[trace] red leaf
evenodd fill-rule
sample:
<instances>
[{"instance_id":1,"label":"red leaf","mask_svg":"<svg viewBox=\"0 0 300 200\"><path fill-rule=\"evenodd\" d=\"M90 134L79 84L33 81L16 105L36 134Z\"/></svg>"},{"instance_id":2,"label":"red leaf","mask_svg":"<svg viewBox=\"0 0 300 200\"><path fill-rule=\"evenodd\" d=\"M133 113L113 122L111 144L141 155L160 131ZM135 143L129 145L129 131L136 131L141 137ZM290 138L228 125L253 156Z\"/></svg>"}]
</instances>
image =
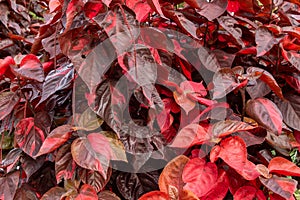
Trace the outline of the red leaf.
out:
<instances>
[{"instance_id":1,"label":"red leaf","mask_svg":"<svg viewBox=\"0 0 300 200\"><path fill-rule=\"evenodd\" d=\"M83 9L84 4L82 0L71 0L68 4L66 12L66 26L64 32L65 33L70 30L73 20L78 13Z\"/></svg>"},{"instance_id":2,"label":"red leaf","mask_svg":"<svg viewBox=\"0 0 300 200\"><path fill-rule=\"evenodd\" d=\"M246 107L246 113L252 118L256 121L262 126L274 132L274 133L281 134L282 130L282 115L280 111L276 105L271 101L265 98L259 98L257 99L248 101Z\"/></svg>"},{"instance_id":3,"label":"red leaf","mask_svg":"<svg viewBox=\"0 0 300 200\"><path fill-rule=\"evenodd\" d=\"M193 158L185 165L182 176L183 181L187 184L184 187L185 190L189 190L191 191L199 197L203 196L210 191L213 187L218 178L218 172L216 164L210 162L208 163L207 164L205 160L198 158Z\"/></svg>"},{"instance_id":4,"label":"red leaf","mask_svg":"<svg viewBox=\"0 0 300 200\"><path fill-rule=\"evenodd\" d=\"M202 144L206 141L210 139L210 137L205 129L201 126L197 124L190 124L179 131L179 132L175 137L171 145L172 147L183 148L187 148L192 145L195 144Z\"/></svg>"},{"instance_id":5,"label":"red leaf","mask_svg":"<svg viewBox=\"0 0 300 200\"><path fill-rule=\"evenodd\" d=\"M89 19L93 19L96 15L98 15L101 10L104 12L105 11L105 7L102 2L98 1L100 2L88 2L85 4L83 9L85 14Z\"/></svg>"},{"instance_id":6,"label":"red leaf","mask_svg":"<svg viewBox=\"0 0 300 200\"><path fill-rule=\"evenodd\" d=\"M227 136L235 132L245 131L254 129L255 127L248 124L244 122L238 121L228 120L224 120L226 121L221 121L214 124L209 128L209 133L214 137L218 138Z\"/></svg>"},{"instance_id":7,"label":"red leaf","mask_svg":"<svg viewBox=\"0 0 300 200\"><path fill-rule=\"evenodd\" d=\"M239 2L236 0L228 0L228 2L227 11L231 12L235 12L234 13L238 11L240 6Z\"/></svg>"},{"instance_id":8,"label":"red leaf","mask_svg":"<svg viewBox=\"0 0 300 200\"><path fill-rule=\"evenodd\" d=\"M57 183L58 183L63 179L67 180L72 178L73 177L75 172L76 164L72 157L71 150L71 144L67 144L63 146L58 150L58 151L55 158L55 171Z\"/></svg>"},{"instance_id":9,"label":"red leaf","mask_svg":"<svg viewBox=\"0 0 300 200\"><path fill-rule=\"evenodd\" d=\"M132 10L134 11L136 15L136 19L140 22L145 22L148 17L151 11L151 7L150 6L147 2L147 0L127 0L126 2L126 6L127 6Z\"/></svg>"},{"instance_id":10,"label":"red leaf","mask_svg":"<svg viewBox=\"0 0 300 200\"><path fill-rule=\"evenodd\" d=\"M165 16L162 10L162 6L160 5L159 0L147 0L148 4L150 5L152 9L156 11L161 17L165 18Z\"/></svg>"},{"instance_id":11,"label":"red leaf","mask_svg":"<svg viewBox=\"0 0 300 200\"><path fill-rule=\"evenodd\" d=\"M175 187L178 191L179 195L180 194L184 184L182 178L183 169L190 159L183 155L180 155L172 160L166 165L159 178L159 185L160 191L165 192L163 193L169 194L170 189L170 185L171 186Z\"/></svg>"},{"instance_id":12,"label":"red leaf","mask_svg":"<svg viewBox=\"0 0 300 200\"><path fill-rule=\"evenodd\" d=\"M93 187L87 184L85 184L81 186L78 196L74 199L77 200L94 200L98 199L97 193L96 192L93 188Z\"/></svg>"},{"instance_id":13,"label":"red leaf","mask_svg":"<svg viewBox=\"0 0 300 200\"><path fill-rule=\"evenodd\" d=\"M214 187L209 191L211 192L207 193L203 198L202 196L201 200L223 200L225 197L227 193L229 187L229 183L227 175L225 171L224 170L220 170L222 171L219 171L219 176L217 181L214 185Z\"/></svg>"},{"instance_id":14,"label":"red leaf","mask_svg":"<svg viewBox=\"0 0 300 200\"><path fill-rule=\"evenodd\" d=\"M300 75L298 73L294 73L290 75L282 75L282 76L290 86L298 92L299 95L300 93Z\"/></svg>"},{"instance_id":15,"label":"red leaf","mask_svg":"<svg viewBox=\"0 0 300 200\"><path fill-rule=\"evenodd\" d=\"M282 157L274 157L270 162L268 166L270 173L277 173L282 175L291 176L300 176L300 168L290 161Z\"/></svg>"},{"instance_id":16,"label":"red leaf","mask_svg":"<svg viewBox=\"0 0 300 200\"><path fill-rule=\"evenodd\" d=\"M88 137L82 137L78 138L74 141L73 142L71 146L71 150L72 156L75 162L80 166L87 169L99 171L102 174L104 178L106 178L106 174L108 167L109 161L112 155L111 148L106 138L102 135L98 133L93 133L88 135Z\"/></svg>"},{"instance_id":17,"label":"red leaf","mask_svg":"<svg viewBox=\"0 0 300 200\"><path fill-rule=\"evenodd\" d=\"M6 73L7 69L11 66L9 65L15 65L15 63L14 59L10 56L6 57L4 59L0 59L0 76L2 76Z\"/></svg>"},{"instance_id":18,"label":"red leaf","mask_svg":"<svg viewBox=\"0 0 300 200\"><path fill-rule=\"evenodd\" d=\"M256 165L248 160L247 159L243 167L244 168L239 169L235 169L244 179L249 180L255 180L256 178L260 176L260 174L257 170Z\"/></svg>"},{"instance_id":19,"label":"red leaf","mask_svg":"<svg viewBox=\"0 0 300 200\"><path fill-rule=\"evenodd\" d=\"M255 187L251 186L244 186L242 187L241 187L235 192L233 197L234 199L235 200L253 200L256 196L257 189Z\"/></svg>"},{"instance_id":20,"label":"red leaf","mask_svg":"<svg viewBox=\"0 0 300 200\"><path fill-rule=\"evenodd\" d=\"M59 147L67 141L70 137L73 131L72 126L67 124L68 125L63 125L56 128L52 131L50 133L46 138L41 147L36 157L41 155L46 154L53 151Z\"/></svg>"},{"instance_id":21,"label":"red leaf","mask_svg":"<svg viewBox=\"0 0 300 200\"><path fill-rule=\"evenodd\" d=\"M169 200L169 196L166 193L158 191L152 191L150 192L145 194L138 199L139 200Z\"/></svg>"},{"instance_id":22,"label":"red leaf","mask_svg":"<svg viewBox=\"0 0 300 200\"><path fill-rule=\"evenodd\" d=\"M60 0L50 0L49 3L49 12L51 13L56 11L60 9L61 9L61 5Z\"/></svg>"},{"instance_id":23,"label":"red leaf","mask_svg":"<svg viewBox=\"0 0 300 200\"><path fill-rule=\"evenodd\" d=\"M22 59L20 64L20 68L11 67L11 69L16 76L19 76L25 79L35 80L39 82L43 82L45 77L44 78L44 73L42 65L39 60L36 56L32 54L28 54Z\"/></svg>"},{"instance_id":24,"label":"red leaf","mask_svg":"<svg viewBox=\"0 0 300 200\"><path fill-rule=\"evenodd\" d=\"M41 146L45 139L45 136L43 132L40 128L36 127L34 123L34 118L29 117L31 118L25 118L20 121L16 126L15 134L15 138L18 145L25 153L34 158L37 154L39 151Z\"/></svg>"},{"instance_id":25,"label":"red leaf","mask_svg":"<svg viewBox=\"0 0 300 200\"><path fill-rule=\"evenodd\" d=\"M221 149L218 156L219 157L225 161L228 165L235 169L243 169L247 159L247 153L246 146L245 142L239 137L237 136L233 136L231 137L223 139L220 144Z\"/></svg>"},{"instance_id":26,"label":"red leaf","mask_svg":"<svg viewBox=\"0 0 300 200\"><path fill-rule=\"evenodd\" d=\"M284 47L283 49L282 44L280 44L280 45L282 52L282 56L288 61L299 71L300 71L300 54L297 53L292 51L288 51L284 50Z\"/></svg>"},{"instance_id":27,"label":"red leaf","mask_svg":"<svg viewBox=\"0 0 300 200\"><path fill-rule=\"evenodd\" d=\"M191 81L184 81L180 84L180 88L186 93L196 93L203 97L207 95L207 92L205 88L202 83L202 82L199 83Z\"/></svg>"}]
</instances>

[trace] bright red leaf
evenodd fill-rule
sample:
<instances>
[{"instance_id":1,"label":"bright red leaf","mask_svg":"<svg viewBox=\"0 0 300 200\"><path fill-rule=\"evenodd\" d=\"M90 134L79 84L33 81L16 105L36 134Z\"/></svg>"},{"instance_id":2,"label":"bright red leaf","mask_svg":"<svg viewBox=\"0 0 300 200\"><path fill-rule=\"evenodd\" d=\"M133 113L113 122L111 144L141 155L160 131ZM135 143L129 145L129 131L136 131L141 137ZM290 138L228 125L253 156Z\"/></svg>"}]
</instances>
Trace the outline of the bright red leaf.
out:
<instances>
[{"instance_id":1,"label":"bright red leaf","mask_svg":"<svg viewBox=\"0 0 300 200\"><path fill-rule=\"evenodd\" d=\"M282 157L274 157L270 162L268 166L270 173L275 173L288 176L300 176L300 168L290 161Z\"/></svg>"}]
</instances>

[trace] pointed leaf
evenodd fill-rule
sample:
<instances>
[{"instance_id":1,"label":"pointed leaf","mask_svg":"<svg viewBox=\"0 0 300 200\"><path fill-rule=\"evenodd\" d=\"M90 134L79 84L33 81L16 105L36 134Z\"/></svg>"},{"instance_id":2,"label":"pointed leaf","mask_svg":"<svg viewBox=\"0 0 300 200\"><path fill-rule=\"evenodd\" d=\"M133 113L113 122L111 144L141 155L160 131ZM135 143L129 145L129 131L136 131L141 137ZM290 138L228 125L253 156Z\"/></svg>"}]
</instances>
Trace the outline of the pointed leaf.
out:
<instances>
[{"instance_id":1,"label":"pointed leaf","mask_svg":"<svg viewBox=\"0 0 300 200\"><path fill-rule=\"evenodd\" d=\"M0 191L0 199L13 199L16 192L20 177L19 179L20 172L19 171L15 171L15 172L5 175L7 176L1 177L0 178L0 186L1 184Z\"/></svg>"},{"instance_id":2,"label":"pointed leaf","mask_svg":"<svg viewBox=\"0 0 300 200\"><path fill-rule=\"evenodd\" d=\"M49 153L53 151L59 147L63 144L70 138L73 131L72 126L67 124L68 125L63 125L56 128L52 131L50 133L46 138L41 147L37 155L35 156L37 157L41 155Z\"/></svg>"},{"instance_id":3,"label":"pointed leaf","mask_svg":"<svg viewBox=\"0 0 300 200\"><path fill-rule=\"evenodd\" d=\"M4 92L4 91L0 93L0 120L2 120L12 112L14 108L19 102L20 98L19 97L16 93L8 91L9 92Z\"/></svg>"},{"instance_id":4,"label":"pointed leaf","mask_svg":"<svg viewBox=\"0 0 300 200\"><path fill-rule=\"evenodd\" d=\"M210 21L211 21L223 14L226 10L227 6L227 0L217 0L211 1L201 0L197 0L198 9L201 9L197 12L201 15L205 17ZM190 0L186 2L190 4L191 4L191 0ZM194 2L193 6L195 4Z\"/></svg>"},{"instance_id":5,"label":"pointed leaf","mask_svg":"<svg viewBox=\"0 0 300 200\"><path fill-rule=\"evenodd\" d=\"M22 59L20 64L20 68L11 67L12 70L15 75L25 79L35 80L39 82L43 82L45 77L44 78L44 73L42 65L39 60L36 56L32 54L28 54Z\"/></svg>"},{"instance_id":6,"label":"pointed leaf","mask_svg":"<svg viewBox=\"0 0 300 200\"><path fill-rule=\"evenodd\" d=\"M34 123L34 118L29 117L31 118L25 118L20 121L16 126L15 137L17 143L22 150L27 154L32 157L35 157L39 151L41 146L45 139L45 136L43 132L40 128L36 127Z\"/></svg>"},{"instance_id":7,"label":"pointed leaf","mask_svg":"<svg viewBox=\"0 0 300 200\"><path fill-rule=\"evenodd\" d=\"M94 200L98 199L97 193L96 192L93 188L93 187L87 184L85 184L81 186L78 196L74 199L77 200Z\"/></svg>"},{"instance_id":8,"label":"pointed leaf","mask_svg":"<svg viewBox=\"0 0 300 200\"><path fill-rule=\"evenodd\" d=\"M236 200L253 200L256 196L257 189L255 187L251 186L244 186L240 188L239 188L235 193L233 197Z\"/></svg>"},{"instance_id":9,"label":"pointed leaf","mask_svg":"<svg viewBox=\"0 0 300 200\"><path fill-rule=\"evenodd\" d=\"M112 192L108 190L105 190L99 193L98 194L98 200L108 200L106 199L115 200L121 200L117 195Z\"/></svg>"},{"instance_id":10,"label":"pointed leaf","mask_svg":"<svg viewBox=\"0 0 300 200\"><path fill-rule=\"evenodd\" d=\"M282 115L280 111L276 105L271 101L265 98L259 98L257 99L248 101L246 107L246 113L252 118L256 121L262 126L269 130L273 131L274 133L281 134L282 130Z\"/></svg>"},{"instance_id":11,"label":"pointed leaf","mask_svg":"<svg viewBox=\"0 0 300 200\"><path fill-rule=\"evenodd\" d=\"M180 155L172 160L166 165L159 178L159 185L160 191L165 192L163 193L169 194L170 189L170 185L171 186L175 187L178 191L179 195L180 194L184 184L182 178L183 169L189 160L189 158L183 155Z\"/></svg>"},{"instance_id":12,"label":"pointed leaf","mask_svg":"<svg viewBox=\"0 0 300 200\"><path fill-rule=\"evenodd\" d=\"M65 189L57 186L55 187L54 187L47 191L41 198L41 200L60 200L63 194L66 193Z\"/></svg>"},{"instance_id":13,"label":"pointed leaf","mask_svg":"<svg viewBox=\"0 0 300 200\"><path fill-rule=\"evenodd\" d=\"M185 166L183 172L182 177L183 181L187 184L184 187L185 190L189 190L191 191L199 197L203 196L210 191L213 187L218 178L218 172L216 164L208 162L207 164L205 160L198 158L194 158L189 161Z\"/></svg>"},{"instance_id":14,"label":"pointed leaf","mask_svg":"<svg viewBox=\"0 0 300 200\"><path fill-rule=\"evenodd\" d=\"M282 175L291 176L300 176L300 168L297 166L292 162L282 157L274 157L270 162L268 166L270 173L277 173Z\"/></svg>"},{"instance_id":15,"label":"pointed leaf","mask_svg":"<svg viewBox=\"0 0 300 200\"><path fill-rule=\"evenodd\" d=\"M220 137L224 137L233 133L243 131L251 130L257 128L253 126L252 126L247 123L239 121L227 120L223 121L221 121L214 124L210 127L209 131L211 134L213 136L217 138Z\"/></svg>"},{"instance_id":16,"label":"pointed leaf","mask_svg":"<svg viewBox=\"0 0 300 200\"><path fill-rule=\"evenodd\" d=\"M279 44L277 43L283 38L275 38L271 32L268 29L264 27L260 27L256 30L255 37L255 41L257 45L257 57L262 56L268 52L275 44Z\"/></svg>"},{"instance_id":17,"label":"pointed leaf","mask_svg":"<svg viewBox=\"0 0 300 200\"><path fill-rule=\"evenodd\" d=\"M169 146L180 148L187 148L191 146L194 142L198 144L202 144L206 141L210 139L210 137L207 132L203 127L197 124L190 124L181 129L175 137L171 145Z\"/></svg>"},{"instance_id":18,"label":"pointed leaf","mask_svg":"<svg viewBox=\"0 0 300 200\"><path fill-rule=\"evenodd\" d=\"M71 150L71 144L66 144L59 149L55 158L55 168L56 180L58 184L62 179L63 179L67 180L72 178L74 175L76 166L75 162L72 157Z\"/></svg>"},{"instance_id":19,"label":"pointed leaf","mask_svg":"<svg viewBox=\"0 0 300 200\"><path fill-rule=\"evenodd\" d=\"M300 103L299 96L297 95L288 95L287 97L288 99L284 101L281 100L277 98L274 101L278 107L281 112L283 116L283 121L290 127L299 131L300 131L300 122L299 124L300 118Z\"/></svg>"},{"instance_id":20,"label":"pointed leaf","mask_svg":"<svg viewBox=\"0 0 300 200\"><path fill-rule=\"evenodd\" d=\"M111 150L108 142L107 142L105 137L98 133L99 134L95 133L88 138L86 137L82 137L78 138L74 141L73 142L71 146L71 150L72 156L75 162L80 166L87 169L99 171L106 179L107 168L108 169L109 160L111 156ZM90 140L91 142L91 140L94 140L91 145Z\"/></svg>"}]
</instances>

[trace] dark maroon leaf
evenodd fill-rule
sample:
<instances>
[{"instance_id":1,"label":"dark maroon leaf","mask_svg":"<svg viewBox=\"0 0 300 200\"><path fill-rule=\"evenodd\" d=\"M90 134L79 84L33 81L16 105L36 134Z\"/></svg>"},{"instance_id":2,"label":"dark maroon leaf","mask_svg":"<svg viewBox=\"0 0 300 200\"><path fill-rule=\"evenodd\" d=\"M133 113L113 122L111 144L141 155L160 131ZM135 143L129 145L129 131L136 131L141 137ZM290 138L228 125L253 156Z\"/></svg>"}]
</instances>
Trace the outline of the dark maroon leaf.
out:
<instances>
[{"instance_id":1,"label":"dark maroon leaf","mask_svg":"<svg viewBox=\"0 0 300 200\"><path fill-rule=\"evenodd\" d=\"M267 135L266 140L271 146L282 154L288 156L289 156L289 152L292 148L292 145L290 144L290 140L287 134L275 135L277 134L268 131Z\"/></svg>"},{"instance_id":2,"label":"dark maroon leaf","mask_svg":"<svg viewBox=\"0 0 300 200\"><path fill-rule=\"evenodd\" d=\"M26 184L24 184L19 188L18 188L15 195L13 200L38 200L38 198L33 188Z\"/></svg>"},{"instance_id":3,"label":"dark maroon leaf","mask_svg":"<svg viewBox=\"0 0 300 200\"><path fill-rule=\"evenodd\" d=\"M0 120L2 120L13 111L14 107L19 103L20 98L16 93L8 91L7 92L3 91L0 95L0 106L1 104L0 113Z\"/></svg>"},{"instance_id":4,"label":"dark maroon leaf","mask_svg":"<svg viewBox=\"0 0 300 200\"><path fill-rule=\"evenodd\" d=\"M119 191L125 199L137 199L145 193L150 192L148 191L158 190L158 186L157 185L159 176L158 172L154 171L153 172L141 173L136 174L130 173L122 172L117 176L116 183L117 187Z\"/></svg>"},{"instance_id":5,"label":"dark maroon leaf","mask_svg":"<svg viewBox=\"0 0 300 200\"><path fill-rule=\"evenodd\" d=\"M186 2L188 3L195 6L196 4L199 10L198 13L203 16L207 18L210 22L211 21L223 14L226 10L227 6L227 0L218 0L212 1L200 0L194 1L190 0ZM194 2L193 3L193 4L190 3Z\"/></svg>"},{"instance_id":6,"label":"dark maroon leaf","mask_svg":"<svg viewBox=\"0 0 300 200\"><path fill-rule=\"evenodd\" d=\"M74 71L72 65L68 64L70 65L66 65L55 70L50 71L50 73L46 76L45 81L43 84L43 88L42 97L39 103L39 104L43 102L58 91L69 88L74 77Z\"/></svg>"},{"instance_id":7,"label":"dark maroon leaf","mask_svg":"<svg viewBox=\"0 0 300 200\"><path fill-rule=\"evenodd\" d=\"M167 17L173 20L174 20L174 22L186 32L195 38L199 38L198 37L196 32L197 28L196 24L195 24L184 16L181 12L176 11L173 9L173 5L169 3L166 3L162 8L163 12L165 15Z\"/></svg>"},{"instance_id":8,"label":"dark maroon leaf","mask_svg":"<svg viewBox=\"0 0 300 200\"><path fill-rule=\"evenodd\" d=\"M35 157L39 151L40 148L45 139L45 135L41 129L35 126L34 122L34 118L24 118L16 125L15 138L18 145L25 153L32 157Z\"/></svg>"},{"instance_id":9,"label":"dark maroon leaf","mask_svg":"<svg viewBox=\"0 0 300 200\"><path fill-rule=\"evenodd\" d=\"M1 184L0 191L0 198L4 200L5 199L13 199L15 195L19 181L19 177L20 173L19 171L15 171L15 172L5 175L7 176L1 177L0 178L0 186Z\"/></svg>"},{"instance_id":10,"label":"dark maroon leaf","mask_svg":"<svg viewBox=\"0 0 300 200\"><path fill-rule=\"evenodd\" d=\"M55 187L54 187L47 191L41 198L41 200L60 200L63 194L66 193L65 189L57 186Z\"/></svg>"},{"instance_id":11,"label":"dark maroon leaf","mask_svg":"<svg viewBox=\"0 0 300 200\"><path fill-rule=\"evenodd\" d=\"M255 67L250 67L248 68L247 69L247 74L256 76L258 75L260 80L262 81L269 86L272 90L279 98L284 99L281 88L280 87L272 75L268 72L262 69ZM261 88L257 88L255 89L259 89ZM262 97L261 95L260 97Z\"/></svg>"},{"instance_id":12,"label":"dark maroon leaf","mask_svg":"<svg viewBox=\"0 0 300 200\"><path fill-rule=\"evenodd\" d=\"M257 57L262 56L268 52L275 44L279 44L278 43L282 38L283 37L277 38L276 39L273 35L267 28L263 27L259 27L256 31L255 36L255 41L257 45Z\"/></svg>"},{"instance_id":13,"label":"dark maroon leaf","mask_svg":"<svg viewBox=\"0 0 300 200\"><path fill-rule=\"evenodd\" d=\"M15 166L19 160L21 156L22 150L18 148L15 148L13 149L6 155L4 160L2 160L1 165L1 167L6 168L7 168L8 172L9 172L11 168L15 167Z\"/></svg>"},{"instance_id":14,"label":"dark maroon leaf","mask_svg":"<svg viewBox=\"0 0 300 200\"><path fill-rule=\"evenodd\" d=\"M24 171L26 174L26 181L28 181L31 176L38 170L41 168L45 161L45 157L43 156L42 156L36 159L34 159L26 155L22 157L21 156L20 163L21 161L21 166Z\"/></svg>"},{"instance_id":15,"label":"dark maroon leaf","mask_svg":"<svg viewBox=\"0 0 300 200\"><path fill-rule=\"evenodd\" d=\"M243 131L251 130L257 128L244 122L229 120L224 120L226 121L221 121L214 124L210 127L209 132L212 136L217 138L220 137L224 137L233 133Z\"/></svg>"},{"instance_id":16,"label":"dark maroon leaf","mask_svg":"<svg viewBox=\"0 0 300 200\"><path fill-rule=\"evenodd\" d=\"M98 199L101 200L108 200L106 199L115 200L120 200L120 199L117 195L110 191L106 190L103 191L99 193L98 194Z\"/></svg>"},{"instance_id":17,"label":"dark maroon leaf","mask_svg":"<svg viewBox=\"0 0 300 200\"><path fill-rule=\"evenodd\" d=\"M269 130L273 131L274 133L281 134L282 130L282 115L280 111L276 105L271 101L265 98L259 98L254 100L250 100L247 102L246 111L249 116L255 120L262 126Z\"/></svg>"},{"instance_id":18,"label":"dark maroon leaf","mask_svg":"<svg viewBox=\"0 0 300 200\"><path fill-rule=\"evenodd\" d=\"M283 116L283 121L290 127L299 131L300 131L300 122L299 124L300 118L300 103L299 96L295 94L289 94L287 97L288 99L284 101L277 98L274 102L275 102L281 112Z\"/></svg>"},{"instance_id":19,"label":"dark maroon leaf","mask_svg":"<svg viewBox=\"0 0 300 200\"><path fill-rule=\"evenodd\" d=\"M223 16L219 18L218 17L218 21L221 26L230 34L231 34L238 44L243 48L245 47L245 45L242 39L242 31L239 27L235 27L238 23L235 19L229 16Z\"/></svg>"},{"instance_id":20,"label":"dark maroon leaf","mask_svg":"<svg viewBox=\"0 0 300 200\"><path fill-rule=\"evenodd\" d=\"M286 199L290 199L296 189L297 181L295 181L295 180L282 177L279 177L275 175L273 175L272 178L267 179L260 176L259 179L263 185L267 187L268 189ZM289 188L286 188L287 187Z\"/></svg>"},{"instance_id":21,"label":"dark maroon leaf","mask_svg":"<svg viewBox=\"0 0 300 200\"><path fill-rule=\"evenodd\" d=\"M206 49L202 47L201 46L198 50L198 56L200 60L200 61L204 67L210 71L215 72L217 72L221 67L217 59L216 55L212 52L210 52Z\"/></svg>"},{"instance_id":22,"label":"dark maroon leaf","mask_svg":"<svg viewBox=\"0 0 300 200\"><path fill-rule=\"evenodd\" d=\"M71 150L71 144L66 144L59 149L55 158L55 170L57 183L58 183L63 179L67 180L72 178L74 176L76 164L72 157Z\"/></svg>"},{"instance_id":23,"label":"dark maroon leaf","mask_svg":"<svg viewBox=\"0 0 300 200\"><path fill-rule=\"evenodd\" d=\"M82 182L91 186L92 186L97 193L101 191L105 186L109 180L110 178L111 172L111 168L108 169L108 174L106 179L97 171L90 170L84 169L80 168L82 169L79 169L79 173L78 173Z\"/></svg>"},{"instance_id":24,"label":"dark maroon leaf","mask_svg":"<svg viewBox=\"0 0 300 200\"><path fill-rule=\"evenodd\" d=\"M239 86L239 85L235 77L235 75L231 68L220 68L214 75L213 80L214 88L213 99L217 99L221 98L225 96Z\"/></svg>"}]
</instances>

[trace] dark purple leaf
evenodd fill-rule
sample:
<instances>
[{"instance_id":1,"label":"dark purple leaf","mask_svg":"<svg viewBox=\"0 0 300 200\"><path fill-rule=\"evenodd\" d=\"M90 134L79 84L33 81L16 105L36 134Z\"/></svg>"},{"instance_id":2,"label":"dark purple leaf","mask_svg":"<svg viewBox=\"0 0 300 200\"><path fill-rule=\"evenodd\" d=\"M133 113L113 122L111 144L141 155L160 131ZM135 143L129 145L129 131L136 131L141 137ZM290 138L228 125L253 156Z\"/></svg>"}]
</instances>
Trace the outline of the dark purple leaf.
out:
<instances>
[{"instance_id":1,"label":"dark purple leaf","mask_svg":"<svg viewBox=\"0 0 300 200\"><path fill-rule=\"evenodd\" d=\"M19 103L20 98L16 93L8 91L6 92L4 91L0 93L0 106L1 104L0 113L0 120L2 120L13 111L14 107Z\"/></svg>"},{"instance_id":2,"label":"dark purple leaf","mask_svg":"<svg viewBox=\"0 0 300 200\"><path fill-rule=\"evenodd\" d=\"M275 38L273 35L267 28L263 27L259 27L256 31L255 36L255 41L257 45L257 57L265 55L270 49L282 39L282 37L280 38Z\"/></svg>"},{"instance_id":3,"label":"dark purple leaf","mask_svg":"<svg viewBox=\"0 0 300 200\"><path fill-rule=\"evenodd\" d=\"M57 183L58 183L63 179L67 180L72 178L74 176L76 164L72 157L71 150L71 144L66 144L59 149L55 158L55 170Z\"/></svg>"},{"instance_id":4,"label":"dark purple leaf","mask_svg":"<svg viewBox=\"0 0 300 200\"><path fill-rule=\"evenodd\" d=\"M0 186L1 184L0 191L0 199L13 199L15 195L19 181L19 177L20 173L19 171L15 171L15 172L5 175L7 176L1 177L0 178Z\"/></svg>"}]
</instances>

